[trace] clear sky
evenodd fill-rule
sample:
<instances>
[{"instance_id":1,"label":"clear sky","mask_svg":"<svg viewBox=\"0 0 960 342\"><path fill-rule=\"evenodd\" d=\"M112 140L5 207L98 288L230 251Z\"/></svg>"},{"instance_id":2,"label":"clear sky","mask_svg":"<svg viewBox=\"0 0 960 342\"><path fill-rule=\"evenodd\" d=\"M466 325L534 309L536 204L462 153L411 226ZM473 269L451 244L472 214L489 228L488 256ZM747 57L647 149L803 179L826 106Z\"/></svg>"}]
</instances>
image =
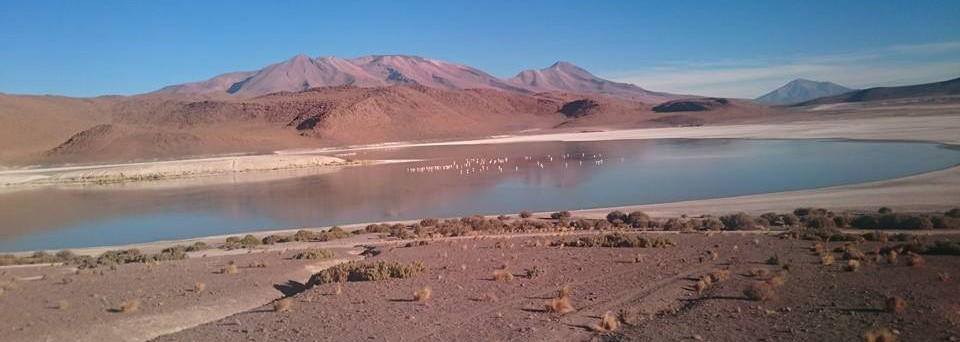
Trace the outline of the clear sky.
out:
<instances>
[{"instance_id":1,"label":"clear sky","mask_svg":"<svg viewBox=\"0 0 960 342\"><path fill-rule=\"evenodd\" d=\"M796 77L830 80L853 88L934 81L960 76L960 1L681 1L395 1L82 1L4 0L0 2L0 92L24 94L59 94L77 96L144 93L167 85L205 79L225 72L257 69L302 53L312 56L355 57L372 54L414 54L473 66L500 77L510 77L523 69L546 67L558 60L570 61L600 76L655 90L721 96L756 97Z\"/></svg>"}]
</instances>

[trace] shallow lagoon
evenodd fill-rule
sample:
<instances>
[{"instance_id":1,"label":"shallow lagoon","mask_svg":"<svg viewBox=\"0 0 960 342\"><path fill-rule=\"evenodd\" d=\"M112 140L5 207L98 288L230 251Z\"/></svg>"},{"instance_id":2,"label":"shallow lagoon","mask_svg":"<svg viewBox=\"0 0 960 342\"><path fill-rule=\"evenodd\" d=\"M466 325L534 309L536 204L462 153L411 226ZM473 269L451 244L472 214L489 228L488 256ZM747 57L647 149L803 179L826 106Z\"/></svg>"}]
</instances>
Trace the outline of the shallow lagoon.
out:
<instances>
[{"instance_id":1,"label":"shallow lagoon","mask_svg":"<svg viewBox=\"0 0 960 342\"><path fill-rule=\"evenodd\" d=\"M586 142L544 142L488 145L441 146L358 151L344 156L357 159L416 159L422 161L350 168L318 174L303 171L237 175L213 179L168 181L60 188L49 187L0 194L0 251L67 248L134 243L243 232L390 220L569 209L580 209L724 197L833 186L889 179L960 165L960 151L936 144L897 142L872 142L835 140L666 139Z\"/></svg>"}]
</instances>

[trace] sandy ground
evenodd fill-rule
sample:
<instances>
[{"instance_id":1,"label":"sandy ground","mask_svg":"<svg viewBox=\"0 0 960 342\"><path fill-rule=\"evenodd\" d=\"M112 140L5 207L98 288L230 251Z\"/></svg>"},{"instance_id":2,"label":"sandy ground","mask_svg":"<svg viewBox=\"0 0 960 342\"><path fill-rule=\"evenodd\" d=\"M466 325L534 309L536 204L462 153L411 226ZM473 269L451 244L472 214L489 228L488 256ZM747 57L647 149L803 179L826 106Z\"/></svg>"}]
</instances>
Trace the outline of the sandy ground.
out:
<instances>
[{"instance_id":1,"label":"sandy ground","mask_svg":"<svg viewBox=\"0 0 960 342\"><path fill-rule=\"evenodd\" d=\"M371 260L423 261L430 270L413 278L374 282L347 282L341 295L334 294L334 284L321 285L292 296L291 312L273 312L269 305L159 338L154 341L493 341L578 341L605 340L681 341L686 340L727 341L735 340L792 341L855 341L862 332L876 328L895 328L905 341L935 341L960 335L960 298L955 291L956 283L938 281L938 272L956 272L960 263L957 257L929 257L923 267L892 266L867 260L859 272L842 272L838 266L821 266L804 241L786 240L764 235L721 234L709 237L701 234L676 234L669 236L679 247L650 249L630 248L565 248L536 246L536 238L509 238L510 249L495 248L496 239L437 241L427 246L390 249ZM765 268L771 275L782 268L764 262L774 254L790 265L786 284L776 290L780 298L765 303L746 299L742 290L751 282L771 277L749 275L752 269ZM631 325L615 333L594 332L591 328L605 312L627 312ZM575 312L563 315L545 312L544 305L564 285L570 285ZM731 270L732 277L699 294L694 289L696 278L718 269ZM883 303L888 296L902 296L909 305L899 314L883 312ZM506 264L515 278L508 282L493 281L492 272ZM414 291L425 286L432 287L432 299L422 303L413 301ZM545 268L545 274L528 279L524 271L537 265ZM632 261L637 254L643 259L639 264ZM718 258L707 257L708 250L716 253Z\"/></svg>"},{"instance_id":2,"label":"sandy ground","mask_svg":"<svg viewBox=\"0 0 960 342\"><path fill-rule=\"evenodd\" d=\"M302 243L278 245L250 250L223 251L214 249L189 253L190 259L152 264L128 264L112 269L106 267L78 271L72 266L1 267L0 272L3 281L15 279L17 289L5 291L0 297L0 318L4 323L0 333L0 341L143 341L264 305L303 283L315 272L340 262L358 259L362 249L353 246L369 241L372 236L360 236L327 243ZM309 248L329 248L338 254L334 259L316 260L294 260L289 258L297 252L292 248ZM122 301L139 300L139 311L130 313L112 312ZM231 261L240 267L238 274L221 274L220 270ZM60 300L68 301L70 308L62 310L58 307ZM205 290L195 291L195 282L205 282ZM254 267L261 262L266 263L267 267Z\"/></svg>"},{"instance_id":3,"label":"sandy ground","mask_svg":"<svg viewBox=\"0 0 960 342\"><path fill-rule=\"evenodd\" d=\"M62 184L108 183L166 179L189 178L262 171L272 171L348 165L348 161L336 157L313 155L257 155L255 156L237 156L179 160L120 164L112 164L24 169L0 171L0 186L32 186Z\"/></svg>"}]
</instances>

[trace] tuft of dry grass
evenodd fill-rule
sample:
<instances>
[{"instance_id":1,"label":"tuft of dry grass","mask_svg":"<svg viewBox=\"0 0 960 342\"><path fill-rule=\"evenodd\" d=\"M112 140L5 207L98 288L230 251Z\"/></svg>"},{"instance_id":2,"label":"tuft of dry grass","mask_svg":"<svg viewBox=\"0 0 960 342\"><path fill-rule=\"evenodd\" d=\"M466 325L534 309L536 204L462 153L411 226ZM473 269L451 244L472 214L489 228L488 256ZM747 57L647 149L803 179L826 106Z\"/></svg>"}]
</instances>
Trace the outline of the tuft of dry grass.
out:
<instances>
[{"instance_id":1,"label":"tuft of dry grass","mask_svg":"<svg viewBox=\"0 0 960 342\"><path fill-rule=\"evenodd\" d=\"M334 295L338 295L342 294L343 290L342 285L339 283L337 283L335 288L334 291Z\"/></svg>"},{"instance_id":2,"label":"tuft of dry grass","mask_svg":"<svg viewBox=\"0 0 960 342\"><path fill-rule=\"evenodd\" d=\"M894 266L898 265L898 252L894 250L891 250L888 254L888 262L889 264Z\"/></svg>"},{"instance_id":3,"label":"tuft of dry grass","mask_svg":"<svg viewBox=\"0 0 960 342\"><path fill-rule=\"evenodd\" d=\"M508 269L504 268L500 269L494 270L493 275L493 279L498 282L508 282L514 279L514 276Z\"/></svg>"},{"instance_id":4,"label":"tuft of dry grass","mask_svg":"<svg viewBox=\"0 0 960 342\"><path fill-rule=\"evenodd\" d=\"M564 314L569 313L575 311L569 298L570 297L560 297L558 298L554 298L547 301L545 307L545 311L552 313Z\"/></svg>"},{"instance_id":5,"label":"tuft of dry grass","mask_svg":"<svg viewBox=\"0 0 960 342\"><path fill-rule=\"evenodd\" d=\"M843 269L848 272L856 272L859 270L861 263L857 260L848 260L846 264L847 265L844 265Z\"/></svg>"},{"instance_id":6,"label":"tuft of dry grass","mask_svg":"<svg viewBox=\"0 0 960 342\"><path fill-rule=\"evenodd\" d=\"M415 291L414 296L414 300L417 302L425 302L429 300L430 300L432 294L432 290L430 286L425 286Z\"/></svg>"},{"instance_id":7,"label":"tuft of dry grass","mask_svg":"<svg viewBox=\"0 0 960 342\"><path fill-rule=\"evenodd\" d=\"M558 289L558 298L564 298L564 297L568 298L571 296L572 292L570 285L563 285L559 291Z\"/></svg>"},{"instance_id":8,"label":"tuft of dry grass","mask_svg":"<svg viewBox=\"0 0 960 342\"><path fill-rule=\"evenodd\" d=\"M240 271L236 264L231 263L227 265L221 269L221 274L236 274Z\"/></svg>"},{"instance_id":9,"label":"tuft of dry grass","mask_svg":"<svg viewBox=\"0 0 960 342\"><path fill-rule=\"evenodd\" d=\"M709 274L709 278L710 278L712 282L718 282L728 280L731 274L732 273L728 270L722 270L718 269L713 271Z\"/></svg>"},{"instance_id":10,"label":"tuft of dry grass","mask_svg":"<svg viewBox=\"0 0 960 342\"><path fill-rule=\"evenodd\" d=\"M196 293L202 292L205 290L206 286L206 284L202 282L196 282L194 285L194 292L198 292Z\"/></svg>"},{"instance_id":11,"label":"tuft of dry grass","mask_svg":"<svg viewBox=\"0 0 960 342\"><path fill-rule=\"evenodd\" d=\"M911 252L907 253L908 258L907 262L908 266L923 266L925 263L925 259L919 254Z\"/></svg>"},{"instance_id":12,"label":"tuft of dry grass","mask_svg":"<svg viewBox=\"0 0 960 342\"><path fill-rule=\"evenodd\" d=\"M591 328L595 331L617 331L620 327L620 323L618 319L608 311L601 317L599 324L592 325Z\"/></svg>"},{"instance_id":13,"label":"tuft of dry grass","mask_svg":"<svg viewBox=\"0 0 960 342\"><path fill-rule=\"evenodd\" d=\"M743 292L745 296L749 299L759 301L765 301L777 299L777 295L773 286L767 282L759 281L755 281L748 286Z\"/></svg>"},{"instance_id":14,"label":"tuft of dry grass","mask_svg":"<svg viewBox=\"0 0 960 342\"><path fill-rule=\"evenodd\" d=\"M711 278L708 276L704 276L706 277L701 277L697 282L695 286L695 290L696 290L698 294L702 294L705 290L709 289L709 288L712 284Z\"/></svg>"},{"instance_id":15,"label":"tuft of dry grass","mask_svg":"<svg viewBox=\"0 0 960 342\"><path fill-rule=\"evenodd\" d=\"M776 274L767 281L770 285L776 288L783 286L786 282L787 278L787 273L782 271Z\"/></svg>"},{"instance_id":16,"label":"tuft of dry grass","mask_svg":"<svg viewBox=\"0 0 960 342\"><path fill-rule=\"evenodd\" d=\"M835 263L835 259L834 255L828 253L824 253L820 255L820 261L822 265L827 266L833 265Z\"/></svg>"},{"instance_id":17,"label":"tuft of dry grass","mask_svg":"<svg viewBox=\"0 0 960 342\"><path fill-rule=\"evenodd\" d=\"M139 310L140 303L141 302L137 299L125 301L120 303L120 307L116 311L124 313L130 313L135 312Z\"/></svg>"},{"instance_id":18,"label":"tuft of dry grass","mask_svg":"<svg viewBox=\"0 0 960 342\"><path fill-rule=\"evenodd\" d=\"M290 298L284 298L274 303L274 312L287 312L291 311L292 301Z\"/></svg>"},{"instance_id":19,"label":"tuft of dry grass","mask_svg":"<svg viewBox=\"0 0 960 342\"><path fill-rule=\"evenodd\" d=\"M67 310L68 310L72 307L70 302L69 302L65 300L59 300L57 308L62 311Z\"/></svg>"},{"instance_id":20,"label":"tuft of dry grass","mask_svg":"<svg viewBox=\"0 0 960 342\"><path fill-rule=\"evenodd\" d=\"M538 277L546 273L546 269L544 267L540 266L534 266L531 268L526 270L526 277L531 279L534 278Z\"/></svg>"},{"instance_id":21,"label":"tuft of dry grass","mask_svg":"<svg viewBox=\"0 0 960 342\"><path fill-rule=\"evenodd\" d=\"M950 274L946 272L938 272L937 275L938 275L938 279L943 282L948 282L952 279Z\"/></svg>"},{"instance_id":22,"label":"tuft of dry grass","mask_svg":"<svg viewBox=\"0 0 960 342\"><path fill-rule=\"evenodd\" d=\"M899 313L905 310L907 305L905 300L898 296L894 296L886 299L885 304L885 311L892 313Z\"/></svg>"},{"instance_id":23,"label":"tuft of dry grass","mask_svg":"<svg viewBox=\"0 0 960 342\"><path fill-rule=\"evenodd\" d=\"M878 330L873 330L866 332L862 335L863 342L896 342L897 339L895 334L893 334L891 330L887 329L882 329Z\"/></svg>"},{"instance_id":24,"label":"tuft of dry grass","mask_svg":"<svg viewBox=\"0 0 960 342\"><path fill-rule=\"evenodd\" d=\"M638 254L633 257L633 263L642 263L643 261L643 256L642 254Z\"/></svg>"}]
</instances>

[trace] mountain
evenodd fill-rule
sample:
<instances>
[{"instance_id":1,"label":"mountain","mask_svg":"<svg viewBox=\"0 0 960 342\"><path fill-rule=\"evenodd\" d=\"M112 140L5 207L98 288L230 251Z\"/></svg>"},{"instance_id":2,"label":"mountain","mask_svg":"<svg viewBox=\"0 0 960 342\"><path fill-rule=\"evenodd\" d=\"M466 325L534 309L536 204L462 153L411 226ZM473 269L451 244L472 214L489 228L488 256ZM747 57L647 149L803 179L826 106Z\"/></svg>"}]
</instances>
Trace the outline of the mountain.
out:
<instances>
[{"instance_id":1,"label":"mountain","mask_svg":"<svg viewBox=\"0 0 960 342\"><path fill-rule=\"evenodd\" d=\"M960 95L960 78L955 78L950 80L939 82L905 86L885 87L878 87L854 91L838 95L819 98L812 100L794 104L792 107L798 106L852 102L861 102L933 96Z\"/></svg>"},{"instance_id":2,"label":"mountain","mask_svg":"<svg viewBox=\"0 0 960 342\"><path fill-rule=\"evenodd\" d=\"M822 97L841 94L854 90L836 84L831 82L822 82L803 79L796 79L783 86L755 99L755 102L765 105L782 105L796 103L810 100Z\"/></svg>"},{"instance_id":3,"label":"mountain","mask_svg":"<svg viewBox=\"0 0 960 342\"><path fill-rule=\"evenodd\" d=\"M318 87L340 86L377 87L396 85L418 85L447 90L480 89L493 89L524 94L547 92L563 92L581 94L599 94L639 101L657 103L676 98L670 94L648 91L632 84L619 83L601 79L578 67L566 62L559 62L546 69L524 71L510 80L503 80L472 67L416 56L394 55L381 55L353 58L319 57L314 59L302 54L285 61L270 65L258 71L236 72L219 75L204 81L168 86L151 93L155 95L234 95L238 97L253 97L279 92L296 92Z\"/></svg>"},{"instance_id":4,"label":"mountain","mask_svg":"<svg viewBox=\"0 0 960 342\"><path fill-rule=\"evenodd\" d=\"M295 92L317 87L349 85L361 87L374 87L407 84L417 84L442 89L451 90L481 88L502 90L525 93L530 91L512 86L497 78L475 68L416 56L388 55L347 58L325 57L313 58L303 55L298 55L286 61L270 65L258 71L228 73L214 77L205 81L169 86L156 91L151 94L207 94L224 93L242 96L256 96L279 92Z\"/></svg>"},{"instance_id":5,"label":"mountain","mask_svg":"<svg viewBox=\"0 0 960 342\"><path fill-rule=\"evenodd\" d=\"M567 62L558 62L547 68L538 70L526 70L507 80L509 84L536 92L564 92L582 94L600 94L649 103L659 103L680 97L672 94L649 91L632 84L614 82L600 78L579 67Z\"/></svg>"}]
</instances>

